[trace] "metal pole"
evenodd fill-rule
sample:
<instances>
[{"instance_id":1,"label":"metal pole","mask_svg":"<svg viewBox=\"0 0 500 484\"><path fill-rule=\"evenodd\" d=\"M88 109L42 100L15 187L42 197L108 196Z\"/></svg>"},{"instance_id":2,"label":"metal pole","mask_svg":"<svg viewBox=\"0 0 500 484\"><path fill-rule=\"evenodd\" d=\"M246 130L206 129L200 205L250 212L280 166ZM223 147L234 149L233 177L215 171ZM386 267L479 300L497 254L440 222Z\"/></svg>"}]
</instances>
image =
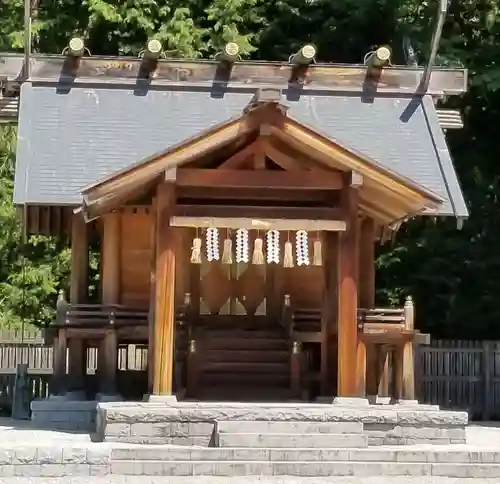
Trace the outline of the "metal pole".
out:
<instances>
[{"instance_id":1,"label":"metal pole","mask_svg":"<svg viewBox=\"0 0 500 484\"><path fill-rule=\"evenodd\" d=\"M24 0L24 80L28 80L31 76L30 61L31 57L32 41L32 32L31 5L31 0Z\"/></svg>"},{"instance_id":2,"label":"metal pole","mask_svg":"<svg viewBox=\"0 0 500 484\"><path fill-rule=\"evenodd\" d=\"M421 84L421 89L425 94L429 86L431 76L432 68L433 68L440 42L443 27L448 7L448 0L440 0L440 5L438 13L436 22L436 26L434 32L431 43L431 49L429 57L426 65L424 71Z\"/></svg>"}]
</instances>

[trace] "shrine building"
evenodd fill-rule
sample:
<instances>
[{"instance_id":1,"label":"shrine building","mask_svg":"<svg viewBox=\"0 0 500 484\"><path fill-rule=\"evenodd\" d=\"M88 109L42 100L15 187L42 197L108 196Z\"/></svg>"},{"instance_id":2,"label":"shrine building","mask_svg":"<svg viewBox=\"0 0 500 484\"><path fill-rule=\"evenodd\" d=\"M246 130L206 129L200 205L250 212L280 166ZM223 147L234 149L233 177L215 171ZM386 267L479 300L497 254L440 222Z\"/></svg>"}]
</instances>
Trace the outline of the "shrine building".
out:
<instances>
[{"instance_id":1,"label":"shrine building","mask_svg":"<svg viewBox=\"0 0 500 484\"><path fill-rule=\"evenodd\" d=\"M445 138L445 130L460 126L459 114L438 108L439 100L465 92L467 79L465 70L389 65L384 49L375 51L364 65L312 64L311 48L305 47L288 63L240 61L229 52L214 61L185 61L145 57L141 59L86 57L75 51L62 56L32 56L30 78L19 84L23 56L6 56L0 66L4 97L19 95L19 124L14 199L29 234L59 235L71 243L71 281L69 294L61 294L53 327L55 393L83 391L90 400L98 395L140 400L143 394L199 400L314 400L333 397L372 397L381 392L388 355L392 355L389 395L398 400L414 400L413 347L429 338L419 333L411 294L396 308L380 308L375 305L375 247L395 236L402 225L416 217L455 217L458 223L469 215ZM130 345L147 348L147 366L132 375L119 369L119 350ZM97 376L87 375L87 349L98 348ZM92 254L97 254L99 278L90 281Z\"/></svg>"}]
</instances>

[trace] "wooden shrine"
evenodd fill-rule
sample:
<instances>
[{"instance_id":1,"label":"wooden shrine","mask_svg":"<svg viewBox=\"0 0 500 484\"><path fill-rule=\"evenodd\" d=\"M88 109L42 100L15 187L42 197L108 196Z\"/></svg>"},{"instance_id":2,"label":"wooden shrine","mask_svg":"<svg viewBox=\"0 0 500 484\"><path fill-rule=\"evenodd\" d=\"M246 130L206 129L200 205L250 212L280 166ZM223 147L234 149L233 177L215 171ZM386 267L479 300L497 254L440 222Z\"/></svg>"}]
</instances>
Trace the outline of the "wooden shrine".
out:
<instances>
[{"instance_id":1,"label":"wooden shrine","mask_svg":"<svg viewBox=\"0 0 500 484\"><path fill-rule=\"evenodd\" d=\"M68 234L72 250L70 295L60 294L53 334L55 387L58 393L86 389L89 399L100 394L140 398L141 394L176 395L178 399L313 400L319 397L361 397L387 393L395 399L415 400L413 347L429 339L415 328L414 306L410 294L401 308L377 308L375 304L375 245L391 238L407 220L420 215L466 215L451 161L433 146L445 142L430 93L417 93L419 68L380 68L375 78L362 66L289 66L270 63L237 63L222 75L219 63L158 61L157 76L145 90L131 73L141 71L135 59L125 71L123 61L82 58L69 75L64 57L47 59L35 58L32 63L33 84L22 84L19 118L21 136L35 140L29 146L19 144L14 202L20 207L29 233ZM118 349L129 344L148 346L147 378L124 382L118 370ZM430 80L431 95L454 94L464 91L464 71L438 70ZM436 180L398 171L379 159L394 152L394 163L426 164ZM100 275L97 298L89 295L89 246L98 247ZM85 357L89 347L98 347L97 386L89 390ZM348 145L335 139L335 129L342 131L348 118L366 147L359 151L355 141ZM60 144L56 146L48 135L37 138L32 126L51 126L51 116L58 120ZM68 169L68 183L51 192L61 169ZM29 184L22 181L41 165L46 170ZM13 56L6 64L7 79L15 83ZM60 120L70 109L80 109L78 119ZM328 135L328 117L338 113L336 128ZM388 360L392 360L392 377L387 379ZM51 172L50 184L42 177ZM450 170L438 168L448 162ZM452 185L458 192L445 192Z\"/></svg>"},{"instance_id":2,"label":"wooden shrine","mask_svg":"<svg viewBox=\"0 0 500 484\"><path fill-rule=\"evenodd\" d=\"M63 355L67 344L95 340L101 346L104 391L116 392L117 345L122 341L147 341L152 352L149 369L150 390L156 394L178 393L190 398L216 398L220 395L240 395L245 389L254 391L269 382L266 392L279 398L307 398L311 395L359 396L366 394L367 346L375 361L369 363L369 384L376 395L388 351L394 351L394 398L414 399L412 347L419 333L413 326L413 305L410 297L403 309L382 310L374 308L374 247L388 223L439 203L438 196L372 166L369 161L334 144L288 118L284 107L276 102L261 102L257 96L239 119L220 126L181 147L85 189L83 207L73 215L74 282L85 279L85 259L85 220L94 220L102 238L102 308L60 303L61 317L56 346Z\"/></svg>"}]
</instances>

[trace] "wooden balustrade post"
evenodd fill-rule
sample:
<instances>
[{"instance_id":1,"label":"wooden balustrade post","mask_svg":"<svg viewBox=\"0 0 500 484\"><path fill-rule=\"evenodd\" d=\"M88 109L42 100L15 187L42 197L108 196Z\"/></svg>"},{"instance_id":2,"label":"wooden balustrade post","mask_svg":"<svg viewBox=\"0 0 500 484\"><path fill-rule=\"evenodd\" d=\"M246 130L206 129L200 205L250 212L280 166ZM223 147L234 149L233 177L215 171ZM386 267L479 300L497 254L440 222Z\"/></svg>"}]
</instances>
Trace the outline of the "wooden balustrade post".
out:
<instances>
[{"instance_id":1,"label":"wooden balustrade post","mask_svg":"<svg viewBox=\"0 0 500 484\"><path fill-rule=\"evenodd\" d=\"M64 291L62 289L59 293L56 305L56 312L57 328L53 343L53 373L51 381L51 393L55 395L62 395L66 393L66 373L67 351L67 345L66 330L64 326L66 323L68 307L68 303L66 300Z\"/></svg>"},{"instance_id":2,"label":"wooden balustrade post","mask_svg":"<svg viewBox=\"0 0 500 484\"><path fill-rule=\"evenodd\" d=\"M415 400L415 381L414 362L413 339L404 343L401 356L402 360L402 398L406 400ZM409 331L414 330L414 305L411 296L407 296L404 307L404 313L405 329Z\"/></svg>"},{"instance_id":3,"label":"wooden balustrade post","mask_svg":"<svg viewBox=\"0 0 500 484\"><path fill-rule=\"evenodd\" d=\"M291 372L290 378L291 384L291 395L293 399L301 399L303 389L301 383L302 352L300 342L294 341L292 345L291 364L290 370Z\"/></svg>"}]
</instances>

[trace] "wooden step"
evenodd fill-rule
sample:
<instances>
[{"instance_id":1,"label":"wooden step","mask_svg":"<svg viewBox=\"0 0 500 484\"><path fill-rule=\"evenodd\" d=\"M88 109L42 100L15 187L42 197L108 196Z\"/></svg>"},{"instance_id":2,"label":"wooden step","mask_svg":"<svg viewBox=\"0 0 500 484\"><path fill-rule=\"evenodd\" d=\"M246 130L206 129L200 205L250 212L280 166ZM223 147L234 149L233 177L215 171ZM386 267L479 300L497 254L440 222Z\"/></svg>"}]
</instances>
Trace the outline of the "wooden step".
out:
<instances>
[{"instance_id":1,"label":"wooden step","mask_svg":"<svg viewBox=\"0 0 500 484\"><path fill-rule=\"evenodd\" d=\"M274 402L272 401L281 402L288 400L291 396L289 387L273 387L251 386L243 387L219 386L217 387L201 387L197 393L197 398L210 401L235 401Z\"/></svg>"},{"instance_id":2,"label":"wooden step","mask_svg":"<svg viewBox=\"0 0 500 484\"><path fill-rule=\"evenodd\" d=\"M203 371L200 380L203 384L203 386L238 386L243 387L251 383L258 385L277 385L281 384L286 385L289 381L289 375L282 373L272 374L274 373L241 373L218 371Z\"/></svg>"},{"instance_id":3,"label":"wooden step","mask_svg":"<svg viewBox=\"0 0 500 484\"><path fill-rule=\"evenodd\" d=\"M200 341L200 346L202 346L204 350L253 350L265 351L272 350L288 351L289 345L287 341L283 339L263 339L230 337L227 338L207 338Z\"/></svg>"},{"instance_id":4,"label":"wooden step","mask_svg":"<svg viewBox=\"0 0 500 484\"><path fill-rule=\"evenodd\" d=\"M196 334L201 335L206 338L241 338L264 339L286 339L286 333L282 330L246 330L238 328L230 329L203 329L197 328Z\"/></svg>"},{"instance_id":5,"label":"wooden step","mask_svg":"<svg viewBox=\"0 0 500 484\"><path fill-rule=\"evenodd\" d=\"M208 362L266 362L270 363L279 362L288 363L290 359L290 352L283 350L269 350L265 351L257 350L243 350L235 351L231 349L229 350L208 349L203 352L203 361Z\"/></svg>"},{"instance_id":6,"label":"wooden step","mask_svg":"<svg viewBox=\"0 0 500 484\"><path fill-rule=\"evenodd\" d=\"M256 373L271 373L275 375L278 374L288 374L289 370L289 366L288 362L234 362L230 361L218 362L208 361L204 360L202 373L205 374L208 372L217 373L237 373L241 374Z\"/></svg>"}]
</instances>

